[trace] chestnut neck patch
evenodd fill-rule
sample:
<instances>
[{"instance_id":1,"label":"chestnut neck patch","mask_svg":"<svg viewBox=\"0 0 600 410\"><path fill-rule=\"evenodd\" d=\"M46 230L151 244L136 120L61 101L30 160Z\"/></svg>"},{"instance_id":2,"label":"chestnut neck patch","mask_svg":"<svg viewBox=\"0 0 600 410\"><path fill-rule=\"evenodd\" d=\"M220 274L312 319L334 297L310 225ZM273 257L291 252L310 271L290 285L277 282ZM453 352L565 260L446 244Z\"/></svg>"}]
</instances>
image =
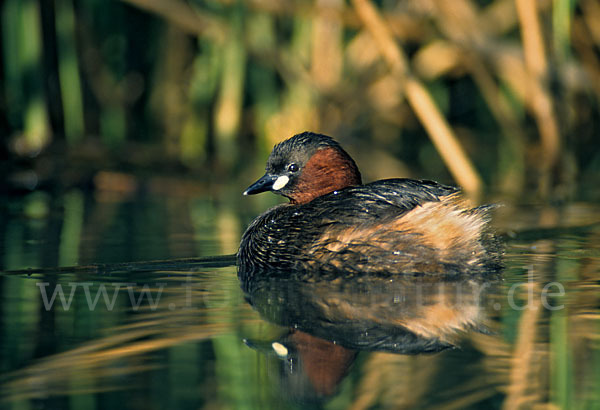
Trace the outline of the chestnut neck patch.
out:
<instances>
[{"instance_id":1,"label":"chestnut neck patch","mask_svg":"<svg viewBox=\"0 0 600 410\"><path fill-rule=\"evenodd\" d=\"M348 154L332 147L333 148L324 148L316 151L307 162L299 178L292 191L288 196L293 204L301 204L309 202L313 199L331 192L345 188L350 186L361 185L361 175L356 165Z\"/></svg>"}]
</instances>

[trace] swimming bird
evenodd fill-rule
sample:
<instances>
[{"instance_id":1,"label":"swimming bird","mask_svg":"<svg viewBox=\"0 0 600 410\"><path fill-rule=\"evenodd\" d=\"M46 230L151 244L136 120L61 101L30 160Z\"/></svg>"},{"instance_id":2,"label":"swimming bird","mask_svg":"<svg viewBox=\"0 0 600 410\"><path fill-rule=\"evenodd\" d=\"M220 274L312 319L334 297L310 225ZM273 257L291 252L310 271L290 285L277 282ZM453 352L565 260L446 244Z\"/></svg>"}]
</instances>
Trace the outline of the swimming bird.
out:
<instances>
[{"instance_id":1,"label":"swimming bird","mask_svg":"<svg viewBox=\"0 0 600 410\"><path fill-rule=\"evenodd\" d=\"M329 136L305 131L278 144L273 149L267 161L265 174L245 190L244 195L252 195L267 191L273 192L289 199L289 203L275 206L256 218L243 234L237 256L240 278L248 279L258 270L284 271L289 270L309 271L318 275L332 274L435 275L480 274L500 268L499 254L494 237L488 228L490 206L471 207L461 195L459 189L432 181L400 178L380 180L363 184L360 172L355 162L339 143Z\"/></svg>"}]
</instances>

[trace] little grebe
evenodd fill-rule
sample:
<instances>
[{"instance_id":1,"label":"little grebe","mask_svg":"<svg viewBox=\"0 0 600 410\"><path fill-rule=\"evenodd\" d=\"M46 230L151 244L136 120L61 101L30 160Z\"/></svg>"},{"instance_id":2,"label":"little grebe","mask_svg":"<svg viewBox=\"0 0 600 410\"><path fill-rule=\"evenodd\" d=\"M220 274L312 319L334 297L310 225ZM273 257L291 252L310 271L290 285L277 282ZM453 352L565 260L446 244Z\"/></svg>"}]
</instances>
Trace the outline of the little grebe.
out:
<instances>
[{"instance_id":1,"label":"little grebe","mask_svg":"<svg viewBox=\"0 0 600 410\"><path fill-rule=\"evenodd\" d=\"M330 137L305 131L288 139L275 146L267 161L266 174L248 188L243 195L248 195L271 191L289 198L290 202L270 209L255 219L243 235L237 257L241 278L248 281L256 270L283 270L294 269L322 273L437 274L477 274L498 267L498 256L487 250L493 236L486 232L488 207L468 208L457 189L430 181L406 179L385 179L362 185L360 172L352 158Z\"/></svg>"}]
</instances>

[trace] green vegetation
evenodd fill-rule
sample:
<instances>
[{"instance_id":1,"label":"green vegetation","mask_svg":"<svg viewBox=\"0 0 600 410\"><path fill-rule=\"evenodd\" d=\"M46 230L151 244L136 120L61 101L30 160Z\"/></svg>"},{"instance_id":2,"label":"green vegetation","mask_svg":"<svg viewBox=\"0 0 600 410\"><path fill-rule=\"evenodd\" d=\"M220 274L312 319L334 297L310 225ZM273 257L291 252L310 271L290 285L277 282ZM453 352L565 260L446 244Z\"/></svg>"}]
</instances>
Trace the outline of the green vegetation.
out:
<instances>
[{"instance_id":1,"label":"green vegetation","mask_svg":"<svg viewBox=\"0 0 600 410\"><path fill-rule=\"evenodd\" d=\"M482 192L520 195L527 191L538 196L565 199L577 194L578 181L596 181L600 167L600 86L600 30L600 9L595 0L530 1L526 0L399 2L342 1L126 0L6 0L0 3L0 123L1 149L10 159L8 173L21 171L26 158L41 183L65 185L84 183L98 170L152 170L157 163L164 169L184 170L204 182L216 174L232 179L242 170L257 166L274 143L295 133L310 130L334 135L359 156L367 177L416 176L453 181L475 196ZM66 180L55 168L40 170L38 159L51 157L61 168L86 168L90 171ZM11 182L13 188L20 188L23 181Z\"/></svg>"}]
</instances>

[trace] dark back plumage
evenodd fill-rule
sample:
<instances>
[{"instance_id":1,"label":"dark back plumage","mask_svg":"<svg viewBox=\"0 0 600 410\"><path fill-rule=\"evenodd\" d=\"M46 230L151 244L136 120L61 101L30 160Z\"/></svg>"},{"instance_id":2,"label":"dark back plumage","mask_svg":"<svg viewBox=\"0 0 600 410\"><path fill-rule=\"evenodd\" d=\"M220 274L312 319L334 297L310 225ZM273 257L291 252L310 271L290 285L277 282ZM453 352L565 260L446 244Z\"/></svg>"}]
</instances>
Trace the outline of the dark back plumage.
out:
<instances>
[{"instance_id":1,"label":"dark back plumage","mask_svg":"<svg viewBox=\"0 0 600 410\"><path fill-rule=\"evenodd\" d=\"M491 259L486 256L486 248L479 243L487 220L486 209L461 209L453 202L459 190L435 182L404 179L390 179L345 189L322 196L306 204L298 205L283 205L270 209L254 221L243 236L238 259L242 271L253 273L254 269L309 270L320 274L345 272L349 274L363 273L394 274L445 273L449 275L480 272L498 264L496 254ZM412 211L421 209L428 204L436 204L448 210L440 217L454 217L461 230L450 233L457 237L448 241L447 249L439 250L424 241L426 234L408 225L403 229L401 222Z\"/></svg>"}]
</instances>

